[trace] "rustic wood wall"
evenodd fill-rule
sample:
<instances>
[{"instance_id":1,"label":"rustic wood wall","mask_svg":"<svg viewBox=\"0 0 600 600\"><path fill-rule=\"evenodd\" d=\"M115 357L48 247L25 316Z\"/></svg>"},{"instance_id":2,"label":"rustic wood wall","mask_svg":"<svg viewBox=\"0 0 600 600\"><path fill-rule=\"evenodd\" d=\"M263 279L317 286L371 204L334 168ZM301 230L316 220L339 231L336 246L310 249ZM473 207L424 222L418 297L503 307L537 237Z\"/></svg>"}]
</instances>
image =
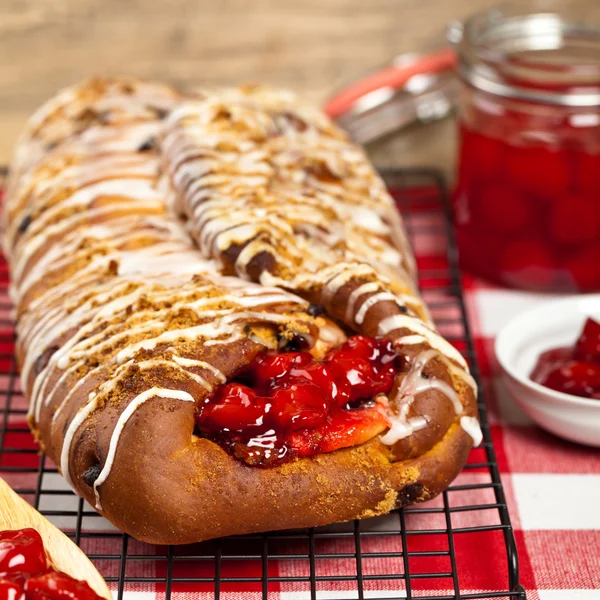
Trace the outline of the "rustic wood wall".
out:
<instances>
[{"instance_id":1,"label":"rustic wood wall","mask_svg":"<svg viewBox=\"0 0 600 600\"><path fill-rule=\"evenodd\" d=\"M60 87L94 74L129 74L162 79L187 86L206 82L229 83L255 80L293 87L319 102L343 82L347 82L398 53L436 47L444 43L446 24L492 4L497 0L0 0L0 161L6 161L18 132L28 114ZM448 165L451 155L451 127L443 125L433 144L429 138L407 146L406 141L394 139L376 145L373 149L375 161L386 164L423 162Z\"/></svg>"}]
</instances>

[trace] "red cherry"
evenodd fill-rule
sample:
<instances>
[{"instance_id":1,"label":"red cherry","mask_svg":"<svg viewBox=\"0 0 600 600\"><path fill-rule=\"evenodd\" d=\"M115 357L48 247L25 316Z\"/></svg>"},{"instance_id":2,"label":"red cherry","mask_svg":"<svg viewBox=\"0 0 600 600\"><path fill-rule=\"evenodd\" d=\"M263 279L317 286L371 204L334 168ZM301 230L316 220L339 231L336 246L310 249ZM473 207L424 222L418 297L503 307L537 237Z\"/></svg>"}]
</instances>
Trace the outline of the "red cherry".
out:
<instances>
[{"instance_id":1,"label":"red cherry","mask_svg":"<svg viewBox=\"0 0 600 600\"><path fill-rule=\"evenodd\" d=\"M365 336L357 335L350 338L341 346L330 351L324 360L328 361L335 360L338 354L348 352L352 353L353 357L370 360L373 355L373 360L377 360L377 346L374 340Z\"/></svg>"},{"instance_id":2,"label":"red cherry","mask_svg":"<svg viewBox=\"0 0 600 600\"><path fill-rule=\"evenodd\" d=\"M569 274L575 288L579 291L592 291L600 289L600 244L594 244L578 252L565 261L564 266L565 271Z\"/></svg>"},{"instance_id":3,"label":"red cherry","mask_svg":"<svg viewBox=\"0 0 600 600\"><path fill-rule=\"evenodd\" d=\"M531 200L524 194L517 189L499 184L485 187L473 192L473 201L475 214L484 222L480 226L485 227L486 232L491 230L503 235L514 235L527 230L534 220L534 214L531 204Z\"/></svg>"},{"instance_id":4,"label":"red cherry","mask_svg":"<svg viewBox=\"0 0 600 600\"><path fill-rule=\"evenodd\" d=\"M472 207L471 209L472 196L471 192L473 186L463 180L460 180L457 185L452 196L454 218L455 224L458 227L468 226L471 222L472 218Z\"/></svg>"},{"instance_id":5,"label":"red cherry","mask_svg":"<svg viewBox=\"0 0 600 600\"><path fill-rule=\"evenodd\" d=\"M580 361L568 361L551 371L541 383L547 387L554 390L573 395L584 397L589 397L593 394L600 392L600 364L592 362Z\"/></svg>"},{"instance_id":6,"label":"red cherry","mask_svg":"<svg viewBox=\"0 0 600 600\"><path fill-rule=\"evenodd\" d=\"M386 365L392 362L396 356L396 352L393 345L389 340L380 338L376 339L360 335L356 335L348 339L341 347L330 352L325 360L335 360L336 355L340 352L351 353L355 356L370 361L375 369L379 368L382 365Z\"/></svg>"},{"instance_id":7,"label":"red cherry","mask_svg":"<svg viewBox=\"0 0 600 600\"><path fill-rule=\"evenodd\" d=\"M582 361L593 361L600 362L600 323L591 318L588 318L585 323L584 327L575 345L574 352L575 358Z\"/></svg>"},{"instance_id":8,"label":"red cherry","mask_svg":"<svg viewBox=\"0 0 600 600\"><path fill-rule=\"evenodd\" d=\"M559 151L541 147L512 147L509 152L507 165L509 182L528 194L532 194L541 199L553 199L564 194L569 184L571 175L565 154Z\"/></svg>"},{"instance_id":9,"label":"red cherry","mask_svg":"<svg viewBox=\"0 0 600 600\"><path fill-rule=\"evenodd\" d=\"M232 383L225 386L218 395L215 402L204 405L197 420L199 427L203 430L219 430L240 431L250 429L254 430L263 428L263 420L267 409L265 399L258 397L252 389L244 385L236 383Z\"/></svg>"},{"instance_id":10,"label":"red cherry","mask_svg":"<svg viewBox=\"0 0 600 600\"><path fill-rule=\"evenodd\" d=\"M536 364L530 376L532 380L543 385L544 385L547 378L550 373L565 363L573 360L573 349L569 347L561 347L548 350L544 352L539 356Z\"/></svg>"},{"instance_id":11,"label":"red cherry","mask_svg":"<svg viewBox=\"0 0 600 600\"><path fill-rule=\"evenodd\" d=\"M253 364L251 371L253 382L256 388L262 392L276 384L279 379L285 377L293 367L298 367L309 364L313 359L309 352L291 352L280 354L268 354L258 357Z\"/></svg>"},{"instance_id":12,"label":"red cherry","mask_svg":"<svg viewBox=\"0 0 600 600\"><path fill-rule=\"evenodd\" d=\"M375 377L375 373L369 361L345 352L339 352L335 358L335 369L340 380L345 379L350 388L350 401L370 397L373 389L372 383Z\"/></svg>"},{"instance_id":13,"label":"red cherry","mask_svg":"<svg viewBox=\"0 0 600 600\"><path fill-rule=\"evenodd\" d=\"M591 196L576 194L568 194L555 201L550 209L549 228L552 237L558 242L564 244L583 244L600 238L600 200Z\"/></svg>"},{"instance_id":14,"label":"red cherry","mask_svg":"<svg viewBox=\"0 0 600 600\"><path fill-rule=\"evenodd\" d=\"M551 288L556 278L556 269L549 251L544 244L536 240L518 240L507 245L501 260L499 268L503 280L508 284L526 289L543 290Z\"/></svg>"},{"instance_id":15,"label":"red cherry","mask_svg":"<svg viewBox=\"0 0 600 600\"><path fill-rule=\"evenodd\" d=\"M487 182L500 179L503 175L505 167L506 146L502 141L470 130L462 125L461 130L461 140L460 144L461 150L459 171L461 175L461 182Z\"/></svg>"},{"instance_id":16,"label":"red cherry","mask_svg":"<svg viewBox=\"0 0 600 600\"><path fill-rule=\"evenodd\" d=\"M578 152L576 158L576 184L581 191L585 194L589 194L594 197L598 198L600 194L600 153Z\"/></svg>"},{"instance_id":17,"label":"red cherry","mask_svg":"<svg viewBox=\"0 0 600 600\"><path fill-rule=\"evenodd\" d=\"M325 421L327 417L329 403L318 386L308 381L296 383L287 388L277 390L274 394L272 400L272 409L269 414L269 422L279 429L294 430L317 427Z\"/></svg>"},{"instance_id":18,"label":"red cherry","mask_svg":"<svg viewBox=\"0 0 600 600\"><path fill-rule=\"evenodd\" d=\"M376 340L362 336L353 336L340 348L329 353L325 360L331 363L340 381L346 380L350 387L350 401L366 398L370 398L380 393L386 393L392 388L395 371L395 361L396 353L390 340Z\"/></svg>"},{"instance_id":19,"label":"red cherry","mask_svg":"<svg viewBox=\"0 0 600 600\"><path fill-rule=\"evenodd\" d=\"M94 592L86 582L75 579L63 573L51 572L28 580L25 585L25 590L28 600L100 600L99 596Z\"/></svg>"},{"instance_id":20,"label":"red cherry","mask_svg":"<svg viewBox=\"0 0 600 600\"><path fill-rule=\"evenodd\" d=\"M374 361L379 359L381 353L380 344L375 339L360 335L356 335L347 340L342 347L343 351L353 351L357 356Z\"/></svg>"},{"instance_id":21,"label":"red cherry","mask_svg":"<svg viewBox=\"0 0 600 600\"><path fill-rule=\"evenodd\" d=\"M25 598L24 594L23 587L17 583L4 579L0 579L0 600L24 600Z\"/></svg>"},{"instance_id":22,"label":"red cherry","mask_svg":"<svg viewBox=\"0 0 600 600\"><path fill-rule=\"evenodd\" d=\"M345 378L337 377L330 364L313 361L305 366L293 367L287 377L282 378L286 387L293 383L306 380L314 383L320 390L320 396L324 398L329 402L332 402L341 407L350 400L350 388Z\"/></svg>"},{"instance_id":23,"label":"red cherry","mask_svg":"<svg viewBox=\"0 0 600 600\"><path fill-rule=\"evenodd\" d=\"M37 574L47 569L47 560L42 540L39 533L35 530L30 528L12 531L10 530L0 532L0 576L13 573L32 574Z\"/></svg>"},{"instance_id":24,"label":"red cherry","mask_svg":"<svg viewBox=\"0 0 600 600\"><path fill-rule=\"evenodd\" d=\"M498 263L499 259L502 254L505 244L501 238L492 232L482 230L481 223L476 223L467 227L459 227L458 232L459 256L461 267L465 270L479 276L494 280L498 279Z\"/></svg>"}]
</instances>

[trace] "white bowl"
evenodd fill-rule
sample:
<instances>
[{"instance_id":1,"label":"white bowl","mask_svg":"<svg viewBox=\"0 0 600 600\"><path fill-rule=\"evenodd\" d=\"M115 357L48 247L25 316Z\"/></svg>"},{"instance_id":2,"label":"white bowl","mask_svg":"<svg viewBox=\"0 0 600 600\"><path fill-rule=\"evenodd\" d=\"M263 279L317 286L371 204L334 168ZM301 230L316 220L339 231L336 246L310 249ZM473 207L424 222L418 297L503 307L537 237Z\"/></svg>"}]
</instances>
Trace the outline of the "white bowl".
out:
<instances>
[{"instance_id":1,"label":"white bowl","mask_svg":"<svg viewBox=\"0 0 600 600\"><path fill-rule=\"evenodd\" d=\"M600 447L600 400L590 400L555 391L533 382L529 376L541 352L555 347L571 345L575 342L588 316L600 320L600 294L567 297L544 303L519 315L507 324L496 338L495 349L507 388L521 408L540 426L553 433L569 440L592 446Z\"/></svg>"}]
</instances>

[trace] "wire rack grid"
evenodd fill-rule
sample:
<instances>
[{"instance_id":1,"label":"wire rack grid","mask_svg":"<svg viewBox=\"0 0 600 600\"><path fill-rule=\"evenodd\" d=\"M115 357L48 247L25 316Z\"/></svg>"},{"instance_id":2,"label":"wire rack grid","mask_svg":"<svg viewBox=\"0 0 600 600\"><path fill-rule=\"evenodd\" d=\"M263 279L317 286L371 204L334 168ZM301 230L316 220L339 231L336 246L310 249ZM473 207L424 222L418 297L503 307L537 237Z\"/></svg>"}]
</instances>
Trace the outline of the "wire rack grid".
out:
<instances>
[{"instance_id":1,"label":"wire rack grid","mask_svg":"<svg viewBox=\"0 0 600 600\"><path fill-rule=\"evenodd\" d=\"M168 547L145 545L114 529L66 486L55 466L40 453L26 425L26 404L22 395L14 357L14 333L10 315L7 265L3 259L0 263L0 474L25 498L70 536L91 558L111 586L117 599L138 598L197 598L265 600L331 600L411 598L435 600L501 598L525 599L525 592L520 585L515 541L494 451L484 400L480 394L478 407L485 441L473 450L462 474L439 498L424 504L400 509L384 517L320 528L231 537L183 547ZM477 380L478 372L473 344L470 338L444 179L436 170L389 170L383 174L396 199L418 260L421 291L442 334L465 355Z\"/></svg>"}]
</instances>

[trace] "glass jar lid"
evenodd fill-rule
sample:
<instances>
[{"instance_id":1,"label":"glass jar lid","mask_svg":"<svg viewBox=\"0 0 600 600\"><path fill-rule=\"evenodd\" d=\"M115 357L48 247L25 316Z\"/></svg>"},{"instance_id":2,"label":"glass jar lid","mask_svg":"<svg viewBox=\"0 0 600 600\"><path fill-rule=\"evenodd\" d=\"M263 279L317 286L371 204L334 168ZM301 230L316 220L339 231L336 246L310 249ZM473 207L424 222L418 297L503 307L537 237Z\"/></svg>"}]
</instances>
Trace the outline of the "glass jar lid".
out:
<instances>
[{"instance_id":1,"label":"glass jar lid","mask_svg":"<svg viewBox=\"0 0 600 600\"><path fill-rule=\"evenodd\" d=\"M522 0L516 3L500 6L476 15L461 24L451 26L449 36L458 52L458 72L461 78L473 87L492 94L534 102L567 106L600 106L600 1Z\"/></svg>"}]
</instances>

